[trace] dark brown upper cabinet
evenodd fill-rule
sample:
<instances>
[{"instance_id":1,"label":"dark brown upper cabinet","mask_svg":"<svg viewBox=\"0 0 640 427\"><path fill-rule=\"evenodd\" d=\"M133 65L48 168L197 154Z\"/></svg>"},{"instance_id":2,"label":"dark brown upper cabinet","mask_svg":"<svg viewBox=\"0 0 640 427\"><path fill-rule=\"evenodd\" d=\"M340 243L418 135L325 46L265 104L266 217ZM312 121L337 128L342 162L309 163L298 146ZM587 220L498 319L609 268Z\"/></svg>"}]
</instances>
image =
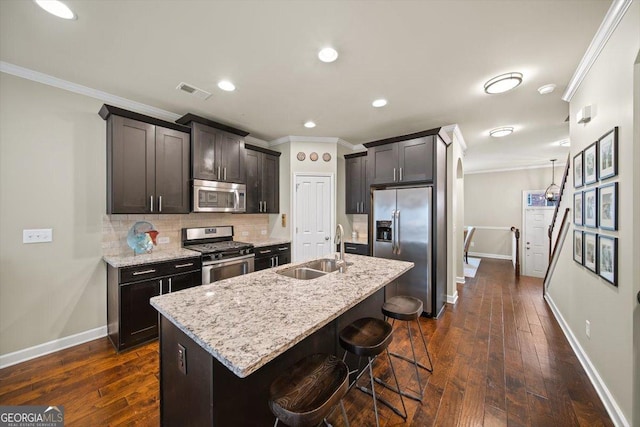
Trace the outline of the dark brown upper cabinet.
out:
<instances>
[{"instance_id":1,"label":"dark brown upper cabinet","mask_svg":"<svg viewBox=\"0 0 640 427\"><path fill-rule=\"evenodd\" d=\"M369 190L369 186L367 178L367 151L361 153L357 153L345 155L345 205L347 214L368 214L370 202Z\"/></svg>"},{"instance_id":2,"label":"dark brown upper cabinet","mask_svg":"<svg viewBox=\"0 0 640 427\"><path fill-rule=\"evenodd\" d=\"M104 105L98 114L107 121L107 214L118 214L160 213L165 214L188 213L190 209L189 174L190 148L190 138L189 129L175 124L107 105Z\"/></svg>"},{"instance_id":3,"label":"dark brown upper cabinet","mask_svg":"<svg viewBox=\"0 0 640 427\"><path fill-rule=\"evenodd\" d=\"M245 147L245 163L247 194L246 199L246 213L279 213L279 157L281 153L263 148L247 144Z\"/></svg>"},{"instance_id":4,"label":"dark brown upper cabinet","mask_svg":"<svg viewBox=\"0 0 640 427\"><path fill-rule=\"evenodd\" d=\"M368 149L368 168L371 185L420 183L433 182L434 160L435 156L434 151L435 147L434 142L437 132L432 130L364 144Z\"/></svg>"},{"instance_id":5,"label":"dark brown upper cabinet","mask_svg":"<svg viewBox=\"0 0 640 427\"><path fill-rule=\"evenodd\" d=\"M177 123L190 126L192 137L192 178L213 181L220 181L238 183L245 183L245 173L244 138L249 133L214 121L191 114L187 114L176 121Z\"/></svg>"}]
</instances>

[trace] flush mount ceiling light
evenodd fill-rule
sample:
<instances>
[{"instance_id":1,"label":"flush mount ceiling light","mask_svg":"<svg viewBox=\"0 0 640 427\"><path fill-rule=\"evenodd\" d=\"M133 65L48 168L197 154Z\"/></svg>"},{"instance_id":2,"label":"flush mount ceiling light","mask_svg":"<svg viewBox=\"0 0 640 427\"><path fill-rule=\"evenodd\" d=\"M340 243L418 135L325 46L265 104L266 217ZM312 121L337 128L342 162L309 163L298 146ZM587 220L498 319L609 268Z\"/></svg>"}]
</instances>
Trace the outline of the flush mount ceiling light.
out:
<instances>
[{"instance_id":1,"label":"flush mount ceiling light","mask_svg":"<svg viewBox=\"0 0 640 427\"><path fill-rule=\"evenodd\" d=\"M560 191L560 190L559 186L555 184L554 180L555 176L554 177L555 167L554 169L556 159L551 159L552 165L552 182L549 186L545 191L545 198L549 201L556 201L558 198Z\"/></svg>"},{"instance_id":2,"label":"flush mount ceiling light","mask_svg":"<svg viewBox=\"0 0 640 427\"><path fill-rule=\"evenodd\" d=\"M326 47L322 49L321 49L318 54L318 58L323 62L330 63L330 62L334 62L338 57L338 52L334 49L330 47Z\"/></svg>"},{"instance_id":3,"label":"flush mount ceiling light","mask_svg":"<svg viewBox=\"0 0 640 427\"><path fill-rule=\"evenodd\" d=\"M491 137L498 138L503 137L509 135L514 132L514 128L512 127L501 127L491 130L489 133Z\"/></svg>"},{"instance_id":4,"label":"flush mount ceiling light","mask_svg":"<svg viewBox=\"0 0 640 427\"><path fill-rule=\"evenodd\" d=\"M387 101L388 100L380 98L382 99L377 99L372 102L372 106L378 108L382 107L387 105Z\"/></svg>"},{"instance_id":5,"label":"flush mount ceiling light","mask_svg":"<svg viewBox=\"0 0 640 427\"><path fill-rule=\"evenodd\" d=\"M234 91L236 87L235 86L233 83L227 80L223 80L218 83L218 87L223 90L226 91Z\"/></svg>"},{"instance_id":6,"label":"flush mount ceiling light","mask_svg":"<svg viewBox=\"0 0 640 427\"><path fill-rule=\"evenodd\" d=\"M538 88L537 91L542 95L548 94L553 92L555 90L556 86L555 84L547 84Z\"/></svg>"},{"instance_id":7,"label":"flush mount ceiling light","mask_svg":"<svg viewBox=\"0 0 640 427\"><path fill-rule=\"evenodd\" d=\"M308 121L304 123L304 127L308 128L312 128L316 127L316 126L315 122L311 121Z\"/></svg>"},{"instance_id":8,"label":"flush mount ceiling light","mask_svg":"<svg viewBox=\"0 0 640 427\"><path fill-rule=\"evenodd\" d=\"M511 72L509 73L503 74L493 78L486 82L484 86L484 89L487 94L496 94L506 92L520 85L523 79L523 75L518 72Z\"/></svg>"},{"instance_id":9,"label":"flush mount ceiling light","mask_svg":"<svg viewBox=\"0 0 640 427\"><path fill-rule=\"evenodd\" d=\"M60 18L69 20L73 20L77 19L77 15L65 4L57 0L35 0L36 4L49 13L54 15Z\"/></svg>"}]
</instances>

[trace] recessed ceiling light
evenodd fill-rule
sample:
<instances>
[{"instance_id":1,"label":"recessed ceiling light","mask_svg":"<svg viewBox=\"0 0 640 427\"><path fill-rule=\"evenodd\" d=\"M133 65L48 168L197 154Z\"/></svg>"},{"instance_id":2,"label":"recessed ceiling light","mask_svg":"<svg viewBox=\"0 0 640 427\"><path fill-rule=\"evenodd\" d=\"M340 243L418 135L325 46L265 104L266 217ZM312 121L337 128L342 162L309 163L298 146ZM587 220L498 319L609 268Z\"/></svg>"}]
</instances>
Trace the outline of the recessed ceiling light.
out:
<instances>
[{"instance_id":1,"label":"recessed ceiling light","mask_svg":"<svg viewBox=\"0 0 640 427\"><path fill-rule=\"evenodd\" d=\"M486 82L484 86L484 89L487 94L493 94L502 93L510 90L516 87L521 84L523 77L522 73L516 72L511 72L509 73L503 74L495 77Z\"/></svg>"},{"instance_id":2,"label":"recessed ceiling light","mask_svg":"<svg viewBox=\"0 0 640 427\"><path fill-rule=\"evenodd\" d=\"M58 17L69 20L73 20L77 19L77 15L65 4L57 0L35 0L36 4L46 11Z\"/></svg>"},{"instance_id":3,"label":"recessed ceiling light","mask_svg":"<svg viewBox=\"0 0 640 427\"><path fill-rule=\"evenodd\" d=\"M304 123L304 127L308 128L312 128L316 127L316 126L315 122L311 121L308 121Z\"/></svg>"},{"instance_id":4,"label":"recessed ceiling light","mask_svg":"<svg viewBox=\"0 0 640 427\"><path fill-rule=\"evenodd\" d=\"M387 105L387 100L385 99L377 99L372 102L372 106L378 108Z\"/></svg>"},{"instance_id":5,"label":"recessed ceiling light","mask_svg":"<svg viewBox=\"0 0 640 427\"><path fill-rule=\"evenodd\" d=\"M489 133L491 137L499 138L502 137L509 135L514 132L514 128L512 127L501 127L491 130Z\"/></svg>"},{"instance_id":6,"label":"recessed ceiling light","mask_svg":"<svg viewBox=\"0 0 640 427\"><path fill-rule=\"evenodd\" d=\"M326 47L322 49L321 49L318 54L318 58L322 61L327 63L334 62L338 57L338 52L334 49L330 47Z\"/></svg>"},{"instance_id":7,"label":"recessed ceiling light","mask_svg":"<svg viewBox=\"0 0 640 427\"><path fill-rule=\"evenodd\" d=\"M235 86L233 83L227 80L223 80L218 83L218 87L223 90L226 91L234 91L236 87Z\"/></svg>"},{"instance_id":8,"label":"recessed ceiling light","mask_svg":"<svg viewBox=\"0 0 640 427\"><path fill-rule=\"evenodd\" d=\"M555 90L556 86L555 84L547 84L542 86L537 89L540 94L542 95L551 93Z\"/></svg>"}]
</instances>

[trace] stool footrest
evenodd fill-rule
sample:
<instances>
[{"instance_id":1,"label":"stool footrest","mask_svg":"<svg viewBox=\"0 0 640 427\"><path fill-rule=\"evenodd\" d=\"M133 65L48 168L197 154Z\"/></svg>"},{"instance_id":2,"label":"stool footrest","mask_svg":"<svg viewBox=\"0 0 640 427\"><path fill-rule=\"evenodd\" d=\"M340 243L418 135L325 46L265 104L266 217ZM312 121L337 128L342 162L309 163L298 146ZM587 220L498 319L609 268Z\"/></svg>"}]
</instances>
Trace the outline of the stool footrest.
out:
<instances>
[{"instance_id":1,"label":"stool footrest","mask_svg":"<svg viewBox=\"0 0 640 427\"><path fill-rule=\"evenodd\" d=\"M414 360L411 359L403 355L396 353L390 352L390 356L391 355L397 358L404 360L413 364L414 364ZM416 361L415 364L421 368L431 373L434 371L419 362Z\"/></svg>"},{"instance_id":2,"label":"stool footrest","mask_svg":"<svg viewBox=\"0 0 640 427\"><path fill-rule=\"evenodd\" d=\"M393 387L387 383L376 377L374 377L374 381L379 384L388 389L396 393L402 394L404 396L416 401L421 402L424 396L421 396L417 394L405 391L400 391Z\"/></svg>"},{"instance_id":3,"label":"stool footrest","mask_svg":"<svg viewBox=\"0 0 640 427\"><path fill-rule=\"evenodd\" d=\"M393 405L385 399L382 397L378 395L376 395L376 400L391 409L392 411L405 420L407 419L407 415L402 413ZM357 384L356 388L365 393L371 396L373 396L373 394L371 390L365 387L358 385Z\"/></svg>"}]
</instances>

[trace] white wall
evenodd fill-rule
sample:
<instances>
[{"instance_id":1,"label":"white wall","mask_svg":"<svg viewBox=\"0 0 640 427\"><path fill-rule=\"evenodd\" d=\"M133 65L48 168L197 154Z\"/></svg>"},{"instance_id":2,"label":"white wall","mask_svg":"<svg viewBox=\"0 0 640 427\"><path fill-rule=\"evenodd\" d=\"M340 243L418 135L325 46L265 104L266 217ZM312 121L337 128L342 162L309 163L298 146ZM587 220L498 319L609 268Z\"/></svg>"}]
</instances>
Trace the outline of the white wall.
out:
<instances>
[{"instance_id":1,"label":"white wall","mask_svg":"<svg viewBox=\"0 0 640 427\"><path fill-rule=\"evenodd\" d=\"M450 135L452 142L447 148L447 229L447 299L451 304L457 300L457 281L464 282L464 275L462 259L463 241L464 199L463 194L464 190L463 161L464 154L462 145L464 141L459 128L456 124Z\"/></svg>"},{"instance_id":2,"label":"white wall","mask_svg":"<svg viewBox=\"0 0 640 427\"><path fill-rule=\"evenodd\" d=\"M0 73L0 270L0 354L4 354L106 325L106 271L102 258L102 217L105 210L106 172L105 122L97 115L103 102L48 86ZM22 230L29 228L53 228L53 243L22 244Z\"/></svg>"},{"instance_id":3,"label":"white wall","mask_svg":"<svg viewBox=\"0 0 640 427\"><path fill-rule=\"evenodd\" d=\"M636 296L639 286L637 266L640 252L633 236L638 234L640 212L637 201L640 189L637 174L634 181L634 162L637 169L640 153L640 141L636 133L634 144L634 119L640 112L633 104L634 82L634 66L640 47L640 3L634 1L570 102L570 132L572 157L615 126L619 126L619 175L606 182L619 182L619 232L597 232L618 237L618 262L619 276L618 287L614 287L572 260L572 241L573 225L570 229L548 291L548 296L557 309L586 358L602 381L603 391L613 399L613 409L617 405L629 425L640 425L638 410L640 403L639 389L634 389L634 378L639 377L638 362L633 360L633 344L634 329L640 328ZM576 113L586 105L592 105L596 113L589 124L580 125L575 122ZM571 207L573 189L569 187L568 197L562 202L562 208ZM585 320L591 321L591 338L585 335Z\"/></svg>"},{"instance_id":4,"label":"white wall","mask_svg":"<svg viewBox=\"0 0 640 427\"><path fill-rule=\"evenodd\" d=\"M466 174L464 178L464 216L465 226L479 226L473 237L474 246L470 248L470 252L486 254L510 258L512 254L512 239L510 229L513 225L523 231L522 216L522 190L543 190L551 184L552 172L550 167L541 168L496 172ZM555 167L555 183L559 184L564 170L566 158Z\"/></svg>"}]
</instances>

